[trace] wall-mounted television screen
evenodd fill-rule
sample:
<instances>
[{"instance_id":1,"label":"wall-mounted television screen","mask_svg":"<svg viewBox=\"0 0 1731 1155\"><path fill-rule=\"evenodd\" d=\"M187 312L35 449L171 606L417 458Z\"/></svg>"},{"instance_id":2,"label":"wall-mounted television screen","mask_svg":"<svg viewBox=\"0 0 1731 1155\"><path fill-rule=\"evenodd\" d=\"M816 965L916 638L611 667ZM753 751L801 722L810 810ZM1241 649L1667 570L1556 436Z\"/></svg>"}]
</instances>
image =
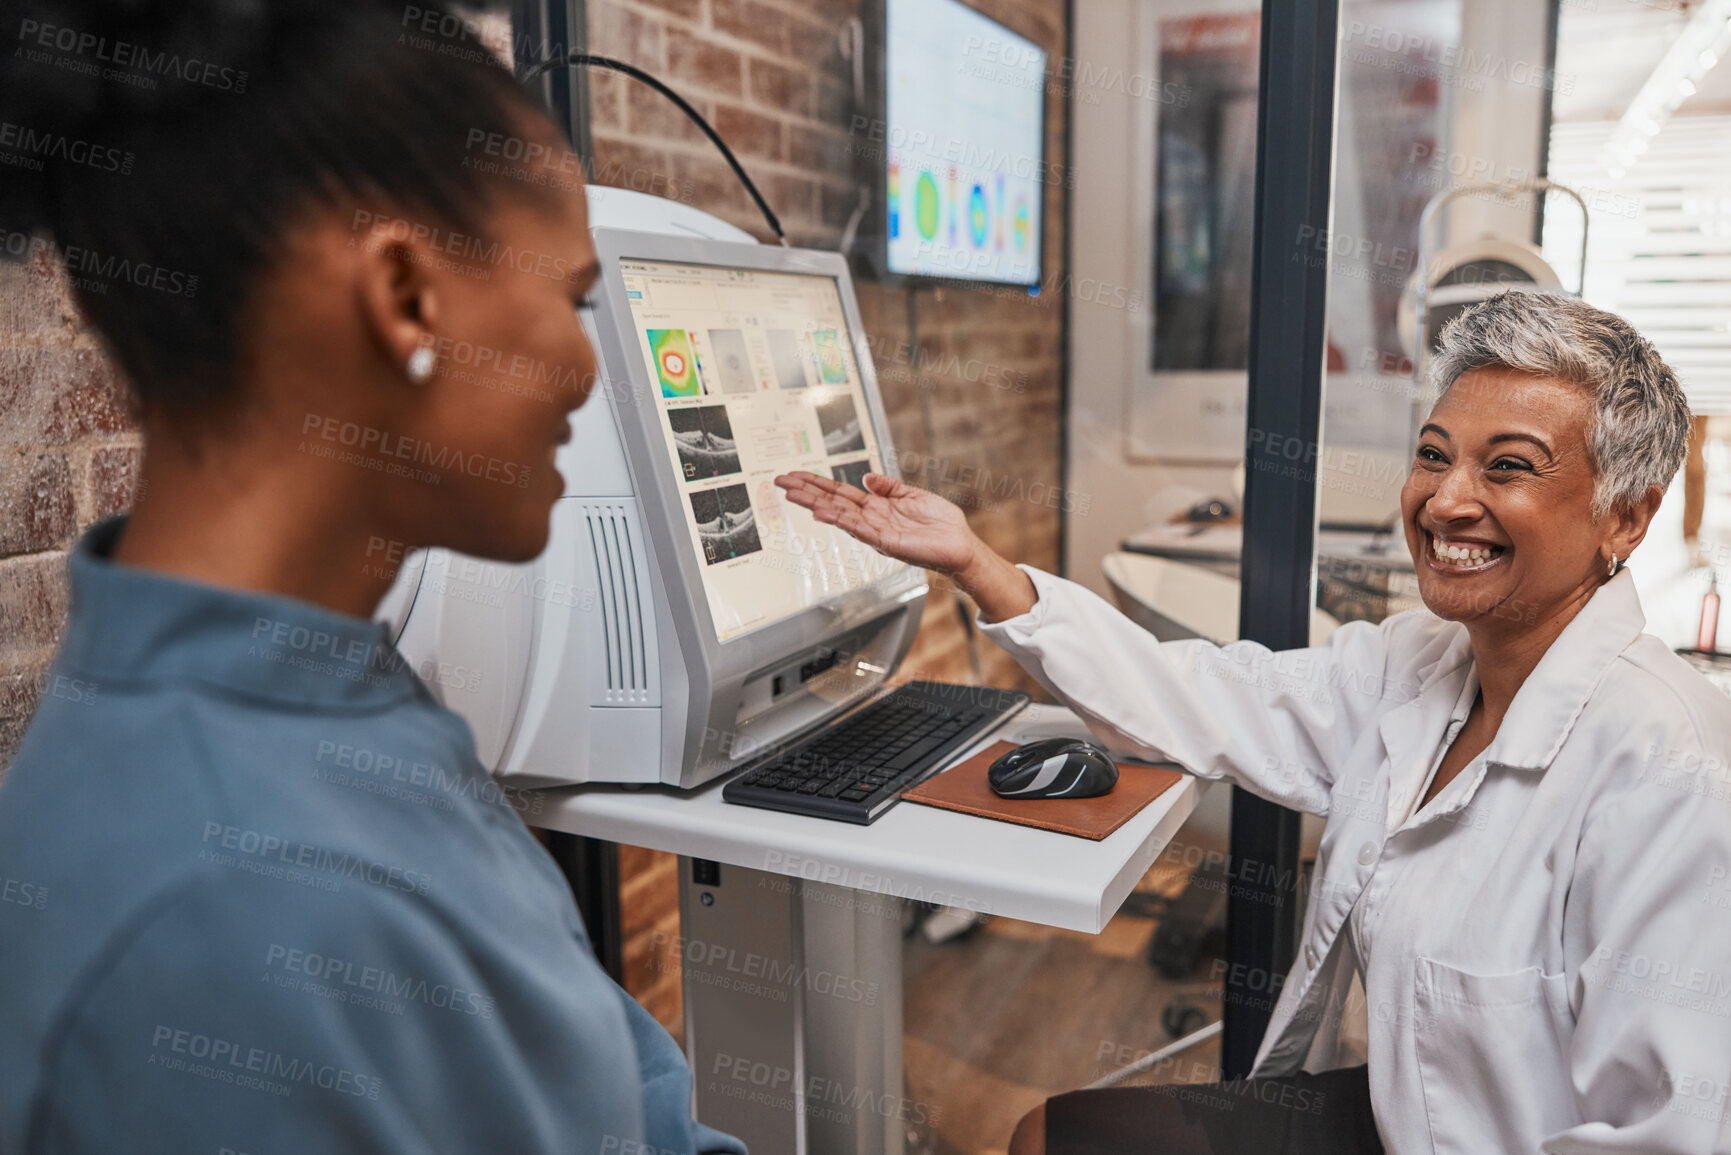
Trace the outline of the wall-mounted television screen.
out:
<instances>
[{"instance_id":1,"label":"wall-mounted television screen","mask_svg":"<svg viewBox=\"0 0 1731 1155\"><path fill-rule=\"evenodd\" d=\"M856 117L853 144L873 196L860 236L864 272L880 278L942 279L1036 287L1040 283L1044 192L1050 175L1045 156L1046 51L957 0L877 0L867 6L868 56L876 115Z\"/></svg>"}]
</instances>

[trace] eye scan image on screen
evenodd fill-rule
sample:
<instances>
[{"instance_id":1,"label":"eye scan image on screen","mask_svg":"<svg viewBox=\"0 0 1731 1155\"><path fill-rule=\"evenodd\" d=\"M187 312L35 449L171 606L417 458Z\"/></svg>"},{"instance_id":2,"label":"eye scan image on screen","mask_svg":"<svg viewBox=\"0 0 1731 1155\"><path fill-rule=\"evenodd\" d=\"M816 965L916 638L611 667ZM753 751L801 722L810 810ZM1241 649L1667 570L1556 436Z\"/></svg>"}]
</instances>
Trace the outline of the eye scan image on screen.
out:
<instances>
[{"instance_id":1,"label":"eye scan image on screen","mask_svg":"<svg viewBox=\"0 0 1731 1155\"><path fill-rule=\"evenodd\" d=\"M1039 278L1042 191L1046 177L1044 158L1045 51L956 0L885 0L885 176L887 268L890 273L1033 285Z\"/></svg>"},{"instance_id":2,"label":"eye scan image on screen","mask_svg":"<svg viewBox=\"0 0 1731 1155\"><path fill-rule=\"evenodd\" d=\"M882 462L838 288L832 277L625 259L620 264L626 296L658 408L669 466L679 485L693 552L699 562L718 640L726 641L904 569L786 501L772 478L794 469L860 485L866 472L882 470Z\"/></svg>"}]
</instances>

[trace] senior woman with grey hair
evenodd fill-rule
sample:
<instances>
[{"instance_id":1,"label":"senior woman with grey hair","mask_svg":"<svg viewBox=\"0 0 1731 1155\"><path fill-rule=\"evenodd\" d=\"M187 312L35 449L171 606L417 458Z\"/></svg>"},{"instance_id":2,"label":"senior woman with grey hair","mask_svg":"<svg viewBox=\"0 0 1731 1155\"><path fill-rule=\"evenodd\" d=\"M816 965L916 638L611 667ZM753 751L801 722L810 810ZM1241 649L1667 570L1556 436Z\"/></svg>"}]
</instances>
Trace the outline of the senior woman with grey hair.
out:
<instances>
[{"instance_id":1,"label":"senior woman with grey hair","mask_svg":"<svg viewBox=\"0 0 1731 1155\"><path fill-rule=\"evenodd\" d=\"M1317 649L1273 653L1254 643L1157 642L1083 587L1004 560L975 537L954 505L894 479L868 474L865 492L805 473L778 479L792 500L885 553L949 574L980 606L981 626L1117 752L1166 759L1326 820L1297 961L1285 979L1250 1080L1201 1088L1125 1088L1058 1095L1022 1120L1011 1153L1183 1152L1703 1153L1728 1150L1731 1073L1731 702L1650 634L1625 560L1642 540L1685 453L1689 411L1676 379L1649 343L1619 318L1561 295L1504 294L1463 314L1446 329L1434 367L1440 397L1422 428L1400 506L1426 610L1342 626ZM1368 1023L1368 1065L1341 1069L1340 1023L1356 1013ZM1357 973L1365 1002L1348 997Z\"/></svg>"}]
</instances>

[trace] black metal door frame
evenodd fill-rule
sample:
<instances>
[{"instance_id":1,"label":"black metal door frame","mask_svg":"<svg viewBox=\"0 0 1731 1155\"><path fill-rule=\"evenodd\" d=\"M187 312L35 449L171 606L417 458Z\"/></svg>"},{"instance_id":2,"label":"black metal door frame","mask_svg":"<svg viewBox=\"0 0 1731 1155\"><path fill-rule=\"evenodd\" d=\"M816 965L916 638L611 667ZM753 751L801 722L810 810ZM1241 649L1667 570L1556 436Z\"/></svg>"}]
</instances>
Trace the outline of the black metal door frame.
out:
<instances>
[{"instance_id":1,"label":"black metal door frame","mask_svg":"<svg viewBox=\"0 0 1731 1155\"><path fill-rule=\"evenodd\" d=\"M1320 447L1328 266L1326 238L1330 220L1338 0L1264 0L1261 15L1260 69L1240 620L1242 636L1277 650L1307 646L1315 578L1316 476ZM1273 1010L1271 993L1292 964L1296 947L1300 815L1237 789L1232 803L1222 1071L1227 1079L1248 1075Z\"/></svg>"}]
</instances>

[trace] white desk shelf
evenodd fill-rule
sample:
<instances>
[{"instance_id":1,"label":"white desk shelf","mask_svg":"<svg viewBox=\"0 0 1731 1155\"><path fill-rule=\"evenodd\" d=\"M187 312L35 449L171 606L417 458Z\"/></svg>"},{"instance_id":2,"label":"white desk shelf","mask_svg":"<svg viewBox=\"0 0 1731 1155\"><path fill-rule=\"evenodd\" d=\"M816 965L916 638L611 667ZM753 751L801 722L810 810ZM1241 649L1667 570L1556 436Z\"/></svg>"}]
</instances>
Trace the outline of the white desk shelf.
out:
<instances>
[{"instance_id":1,"label":"white desk shelf","mask_svg":"<svg viewBox=\"0 0 1731 1155\"><path fill-rule=\"evenodd\" d=\"M720 781L685 794L655 787L582 786L540 792L545 807L531 819L538 826L857 890L949 906L1098 934L1195 807L1202 784L1187 776L1101 842L907 802L900 803L868 827L723 803ZM1086 728L1065 709L1032 704L996 733L967 747L951 763L960 762L993 742L1063 734L1087 736Z\"/></svg>"}]
</instances>

